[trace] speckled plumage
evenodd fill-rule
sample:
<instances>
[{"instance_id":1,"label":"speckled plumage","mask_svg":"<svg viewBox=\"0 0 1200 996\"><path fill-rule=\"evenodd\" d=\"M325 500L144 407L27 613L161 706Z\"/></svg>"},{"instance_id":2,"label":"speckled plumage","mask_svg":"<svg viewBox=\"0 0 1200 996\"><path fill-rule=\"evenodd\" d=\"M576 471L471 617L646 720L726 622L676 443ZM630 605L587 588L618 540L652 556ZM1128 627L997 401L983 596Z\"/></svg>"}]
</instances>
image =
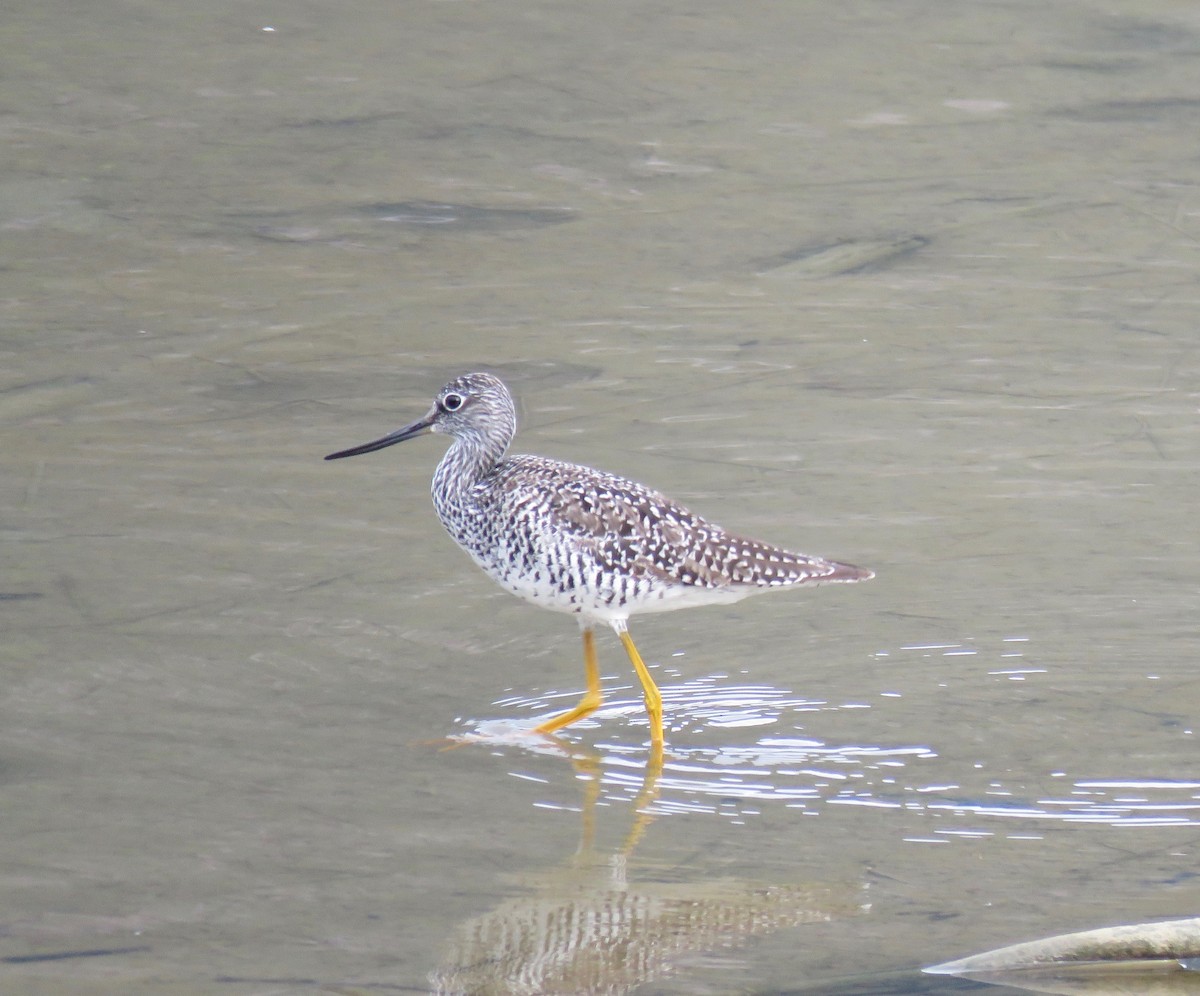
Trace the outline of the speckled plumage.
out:
<instances>
[{"instance_id":1,"label":"speckled plumage","mask_svg":"<svg viewBox=\"0 0 1200 996\"><path fill-rule=\"evenodd\" d=\"M448 484L439 472L433 493L435 508L448 531L486 573L515 594L543 607L580 614L584 619L610 622L640 612L661 611L718 601L732 601L762 590L798 584L861 580L871 575L857 568L796 554L759 542L734 536L660 494L632 481L581 466L522 454L504 459L473 485Z\"/></svg>"},{"instance_id":2,"label":"speckled plumage","mask_svg":"<svg viewBox=\"0 0 1200 996\"><path fill-rule=\"evenodd\" d=\"M607 622L621 636L645 686L650 680L625 631L629 615L717 602L731 602L760 591L783 587L866 580L874 575L868 570L801 554L733 535L642 484L591 468L535 456L505 454L516 432L515 406L506 385L488 373L470 373L447 383L425 417L372 443L330 455L327 460L369 452L429 431L450 434L454 440L433 474L432 496L437 514L452 537L491 578L520 597L547 608L577 614L585 635L585 659L591 652L590 633L595 622ZM538 728L549 733L566 723L555 720ZM595 710L581 705L566 722ZM652 681L646 689L649 710Z\"/></svg>"}]
</instances>

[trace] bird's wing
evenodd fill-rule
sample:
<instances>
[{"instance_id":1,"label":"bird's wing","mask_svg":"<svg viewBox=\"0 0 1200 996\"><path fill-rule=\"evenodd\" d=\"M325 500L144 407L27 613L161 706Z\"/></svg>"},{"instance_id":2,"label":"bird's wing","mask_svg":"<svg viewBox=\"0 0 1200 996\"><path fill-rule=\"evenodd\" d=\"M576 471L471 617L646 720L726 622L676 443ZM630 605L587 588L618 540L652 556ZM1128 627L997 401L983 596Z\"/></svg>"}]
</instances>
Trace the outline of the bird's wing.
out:
<instances>
[{"instance_id":1,"label":"bird's wing","mask_svg":"<svg viewBox=\"0 0 1200 996\"><path fill-rule=\"evenodd\" d=\"M666 582L709 588L736 586L769 587L867 579L872 574L862 569L796 553L731 534L656 491L632 481L585 467L531 458L517 458L524 462L519 489L527 493L511 496L514 500L542 502L548 528L560 542L570 542L579 550L632 575L649 575Z\"/></svg>"}]
</instances>

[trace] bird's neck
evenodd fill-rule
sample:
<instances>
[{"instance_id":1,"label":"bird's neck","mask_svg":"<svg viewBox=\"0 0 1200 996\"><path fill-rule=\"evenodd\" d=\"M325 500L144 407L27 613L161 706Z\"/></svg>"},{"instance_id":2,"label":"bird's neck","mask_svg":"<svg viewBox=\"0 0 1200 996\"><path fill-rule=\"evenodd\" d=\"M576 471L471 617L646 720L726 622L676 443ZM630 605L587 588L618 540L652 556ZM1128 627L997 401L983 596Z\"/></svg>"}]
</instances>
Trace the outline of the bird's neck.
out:
<instances>
[{"instance_id":1,"label":"bird's neck","mask_svg":"<svg viewBox=\"0 0 1200 996\"><path fill-rule=\"evenodd\" d=\"M473 488L491 473L503 458L513 435L509 432L483 435L469 435L457 436L437 467L433 481L433 492L435 499L458 503L464 502Z\"/></svg>"}]
</instances>

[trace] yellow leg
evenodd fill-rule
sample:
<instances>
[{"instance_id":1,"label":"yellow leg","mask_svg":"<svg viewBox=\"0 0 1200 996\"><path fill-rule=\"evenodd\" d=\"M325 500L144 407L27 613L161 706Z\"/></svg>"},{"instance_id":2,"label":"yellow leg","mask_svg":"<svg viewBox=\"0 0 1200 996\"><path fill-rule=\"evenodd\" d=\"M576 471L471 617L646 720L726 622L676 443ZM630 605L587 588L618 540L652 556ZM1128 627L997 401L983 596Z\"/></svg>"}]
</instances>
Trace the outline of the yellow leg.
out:
<instances>
[{"instance_id":1,"label":"yellow leg","mask_svg":"<svg viewBox=\"0 0 1200 996\"><path fill-rule=\"evenodd\" d=\"M664 740L662 717L662 702L661 695L627 630L621 628L618 633L642 685L646 710L650 721L651 743L660 758Z\"/></svg>"},{"instance_id":2,"label":"yellow leg","mask_svg":"<svg viewBox=\"0 0 1200 996\"><path fill-rule=\"evenodd\" d=\"M597 710L602 702L599 671L592 629L587 628L582 633L587 690L576 707L535 727L534 733L553 733L574 722L589 715Z\"/></svg>"}]
</instances>

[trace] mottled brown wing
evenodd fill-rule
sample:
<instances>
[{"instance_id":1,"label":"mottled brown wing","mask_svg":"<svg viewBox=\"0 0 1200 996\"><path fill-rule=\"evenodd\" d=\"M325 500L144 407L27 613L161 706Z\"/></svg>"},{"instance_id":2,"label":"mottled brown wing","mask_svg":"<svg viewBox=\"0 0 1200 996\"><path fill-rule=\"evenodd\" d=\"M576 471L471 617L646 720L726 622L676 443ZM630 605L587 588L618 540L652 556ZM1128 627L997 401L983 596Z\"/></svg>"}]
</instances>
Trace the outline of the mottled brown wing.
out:
<instances>
[{"instance_id":1,"label":"mottled brown wing","mask_svg":"<svg viewBox=\"0 0 1200 996\"><path fill-rule=\"evenodd\" d=\"M661 494L635 482L584 467L556 463L546 471L553 471L554 485L548 510L556 531L618 569L632 575L649 574L664 581L707 588L741 585L768 587L865 580L873 576L871 571L793 552L730 534ZM563 476L564 465L572 472Z\"/></svg>"}]
</instances>

